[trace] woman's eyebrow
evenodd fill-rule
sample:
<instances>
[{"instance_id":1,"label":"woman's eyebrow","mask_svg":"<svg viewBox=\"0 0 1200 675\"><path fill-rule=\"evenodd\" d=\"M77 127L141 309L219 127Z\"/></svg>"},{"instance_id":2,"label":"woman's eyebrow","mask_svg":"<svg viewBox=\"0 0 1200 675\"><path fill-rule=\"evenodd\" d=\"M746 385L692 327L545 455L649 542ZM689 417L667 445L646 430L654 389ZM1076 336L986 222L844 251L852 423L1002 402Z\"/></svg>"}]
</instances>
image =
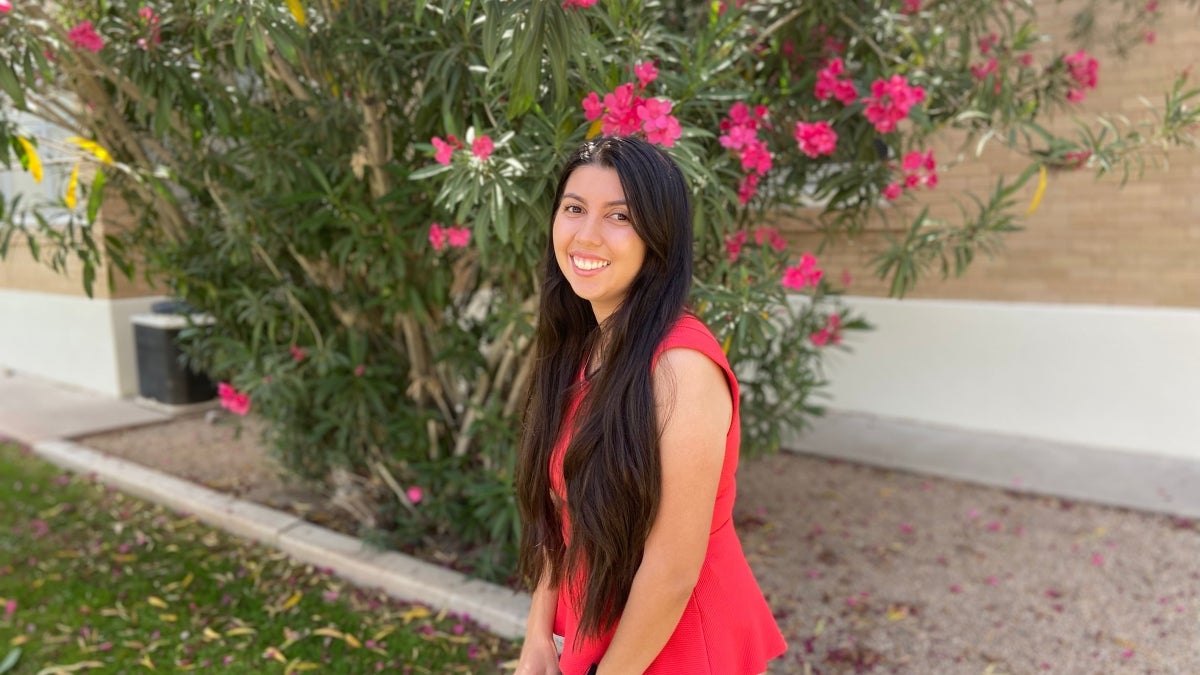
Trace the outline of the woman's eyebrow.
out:
<instances>
[{"instance_id":1,"label":"woman's eyebrow","mask_svg":"<svg viewBox=\"0 0 1200 675\"><path fill-rule=\"evenodd\" d=\"M586 200L580 196L573 193L563 193L563 199L570 198L585 203L586 203ZM623 199L605 203L603 206L609 206L626 205L627 201Z\"/></svg>"}]
</instances>

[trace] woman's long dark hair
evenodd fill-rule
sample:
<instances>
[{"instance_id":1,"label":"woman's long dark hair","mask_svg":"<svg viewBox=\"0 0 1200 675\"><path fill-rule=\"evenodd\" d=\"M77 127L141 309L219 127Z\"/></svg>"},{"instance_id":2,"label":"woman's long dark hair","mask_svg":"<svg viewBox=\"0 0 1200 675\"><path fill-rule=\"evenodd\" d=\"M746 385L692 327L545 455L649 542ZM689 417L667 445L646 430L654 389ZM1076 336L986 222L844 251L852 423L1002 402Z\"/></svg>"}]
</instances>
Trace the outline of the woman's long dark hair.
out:
<instances>
[{"instance_id":1,"label":"woman's long dark hair","mask_svg":"<svg viewBox=\"0 0 1200 675\"><path fill-rule=\"evenodd\" d=\"M585 572L579 634L595 636L616 622L624 608L661 497L661 473L658 424L651 375L652 359L658 346L684 309L692 280L692 225L689 195L681 170L665 153L644 140L630 137L607 137L588 142L573 153L563 169L555 195L550 227L558 211L567 180L578 167L589 165L614 169L619 177L635 232L646 245L645 259L623 302L600 327L589 302L576 296L556 261L553 238L548 244L535 347L535 370L516 475L517 496L522 524L520 571L526 582L535 587L548 573L552 588ZM559 507L552 495L549 473L552 452L562 432L573 434L563 462L571 540L565 545ZM598 345L604 345L601 366L591 379L571 429L564 429L566 413L586 357Z\"/></svg>"}]
</instances>

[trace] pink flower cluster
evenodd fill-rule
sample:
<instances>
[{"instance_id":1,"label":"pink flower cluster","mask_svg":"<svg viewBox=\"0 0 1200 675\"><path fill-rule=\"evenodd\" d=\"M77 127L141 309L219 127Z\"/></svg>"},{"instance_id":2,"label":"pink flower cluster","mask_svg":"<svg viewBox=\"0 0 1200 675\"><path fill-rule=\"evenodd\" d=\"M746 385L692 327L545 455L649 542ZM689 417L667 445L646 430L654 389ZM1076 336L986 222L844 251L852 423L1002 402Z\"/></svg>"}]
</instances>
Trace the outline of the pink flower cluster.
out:
<instances>
[{"instance_id":1,"label":"pink flower cluster","mask_svg":"<svg viewBox=\"0 0 1200 675\"><path fill-rule=\"evenodd\" d=\"M818 100L826 100L832 97L838 100L844 105L850 105L858 99L858 93L852 81L847 77L842 77L845 72L844 62L840 57L832 60L818 72L814 93Z\"/></svg>"},{"instance_id":2,"label":"pink flower cluster","mask_svg":"<svg viewBox=\"0 0 1200 675\"><path fill-rule=\"evenodd\" d=\"M68 38L77 48L84 49L94 52L100 51L104 45L104 41L95 31L92 22L88 21L84 21L73 28L68 32Z\"/></svg>"},{"instance_id":3,"label":"pink flower cluster","mask_svg":"<svg viewBox=\"0 0 1200 675\"><path fill-rule=\"evenodd\" d=\"M841 317L836 314L832 314L827 319L826 325L824 327L810 335L810 339L813 344L818 347L822 347L830 344L835 345L840 344L842 340L842 328ZM911 525L907 526L902 525L901 529L907 533L912 533L913 529Z\"/></svg>"},{"instance_id":4,"label":"pink flower cluster","mask_svg":"<svg viewBox=\"0 0 1200 675\"><path fill-rule=\"evenodd\" d=\"M586 118L590 121L601 120L601 131L606 135L629 135L641 131L645 132L648 141L671 148L683 132L678 119L671 114L673 103L666 98L645 98L639 95L658 77L658 71L652 62L644 62L634 66L634 73L638 80L637 89L633 83L623 84L601 98L596 91L591 92L581 102Z\"/></svg>"},{"instance_id":5,"label":"pink flower cluster","mask_svg":"<svg viewBox=\"0 0 1200 675\"><path fill-rule=\"evenodd\" d=\"M884 197L891 201L898 198L904 190L916 188L923 185L931 189L937 186L938 182L937 166L933 151L922 153L918 151L914 151L905 155L901 164L901 168L905 174L904 181L891 183L883 191Z\"/></svg>"},{"instance_id":6,"label":"pink flower cluster","mask_svg":"<svg viewBox=\"0 0 1200 675\"><path fill-rule=\"evenodd\" d=\"M812 254L806 252L800 258L798 264L785 269L781 284L787 289L799 291L808 286L816 287L823 276L823 270L817 267L817 260Z\"/></svg>"},{"instance_id":7,"label":"pink flower cluster","mask_svg":"<svg viewBox=\"0 0 1200 675\"><path fill-rule=\"evenodd\" d=\"M436 136L431 138L431 143L435 149L435 160L440 164L447 165L451 162L452 156L454 151L463 147L462 143L453 135L447 135L446 141Z\"/></svg>"},{"instance_id":8,"label":"pink flower cluster","mask_svg":"<svg viewBox=\"0 0 1200 675\"><path fill-rule=\"evenodd\" d=\"M471 231L465 227L443 227L436 222L431 225L429 233L429 240L435 251L442 251L447 245L453 248L464 248L469 245Z\"/></svg>"},{"instance_id":9,"label":"pink flower cluster","mask_svg":"<svg viewBox=\"0 0 1200 675\"><path fill-rule=\"evenodd\" d=\"M993 57L983 64L974 64L969 67L975 79L981 81L986 79L988 75L998 70L998 63L997 58Z\"/></svg>"},{"instance_id":10,"label":"pink flower cluster","mask_svg":"<svg viewBox=\"0 0 1200 675\"><path fill-rule=\"evenodd\" d=\"M230 384L226 382L220 382L218 385L218 394L220 401L220 406L239 416L245 416L249 411L251 403L249 395L239 391Z\"/></svg>"},{"instance_id":11,"label":"pink flower cluster","mask_svg":"<svg viewBox=\"0 0 1200 675\"><path fill-rule=\"evenodd\" d=\"M584 9L589 8L596 4L597 0L564 0L561 6L565 9L577 8Z\"/></svg>"},{"instance_id":12,"label":"pink flower cluster","mask_svg":"<svg viewBox=\"0 0 1200 675\"><path fill-rule=\"evenodd\" d=\"M139 16L144 23L148 24L150 31L148 40L146 37L139 38L136 42L137 46L143 50L147 50L153 45L161 44L160 25L159 27L161 17L151 7L141 7L138 12Z\"/></svg>"},{"instance_id":13,"label":"pink flower cluster","mask_svg":"<svg viewBox=\"0 0 1200 675\"><path fill-rule=\"evenodd\" d=\"M769 113L765 106L756 106L752 112L745 103L737 102L731 106L728 115L720 124L720 129L724 132L718 139L722 146L738 153L745 175L739 187L738 196L740 203L745 204L755 195L760 178L771 169L774 157L768 149L765 142L758 137L759 126L765 126Z\"/></svg>"},{"instance_id":14,"label":"pink flower cluster","mask_svg":"<svg viewBox=\"0 0 1200 675\"><path fill-rule=\"evenodd\" d=\"M797 122L794 134L800 150L811 159L824 155L831 155L835 151L838 137L828 121L820 121L815 123Z\"/></svg>"},{"instance_id":15,"label":"pink flower cluster","mask_svg":"<svg viewBox=\"0 0 1200 675\"><path fill-rule=\"evenodd\" d=\"M303 348L296 345L291 345L289 349L294 362L302 362L307 356L307 351Z\"/></svg>"},{"instance_id":16,"label":"pink flower cluster","mask_svg":"<svg viewBox=\"0 0 1200 675\"><path fill-rule=\"evenodd\" d=\"M431 138L431 143L435 149L435 160L442 165L447 165L451 163L454 152L464 147L461 141L453 135L448 135L445 140L435 136ZM482 162L486 162L494 150L494 141L487 135L480 135L474 141L471 148L472 154Z\"/></svg>"},{"instance_id":17,"label":"pink flower cluster","mask_svg":"<svg viewBox=\"0 0 1200 675\"><path fill-rule=\"evenodd\" d=\"M755 232L754 236L756 245L761 247L765 244L770 246L777 251L784 251L788 244L775 227L760 227ZM744 230L740 230L734 234L727 237L725 243L728 260L732 263L737 261L748 238L748 233Z\"/></svg>"},{"instance_id":18,"label":"pink flower cluster","mask_svg":"<svg viewBox=\"0 0 1200 675\"><path fill-rule=\"evenodd\" d=\"M1074 54L1065 56L1063 60L1067 67L1070 76L1076 86L1068 90L1067 99L1072 102L1082 101L1086 95L1084 90L1096 88L1098 80L1098 61L1087 54L1083 49Z\"/></svg>"},{"instance_id":19,"label":"pink flower cluster","mask_svg":"<svg viewBox=\"0 0 1200 675\"><path fill-rule=\"evenodd\" d=\"M925 92L923 88L910 85L904 77L897 74L888 79L879 79L871 84L871 94L862 99L866 106L863 114L872 122L879 133L888 133L895 130L897 123L906 117L911 107L925 99Z\"/></svg>"}]
</instances>

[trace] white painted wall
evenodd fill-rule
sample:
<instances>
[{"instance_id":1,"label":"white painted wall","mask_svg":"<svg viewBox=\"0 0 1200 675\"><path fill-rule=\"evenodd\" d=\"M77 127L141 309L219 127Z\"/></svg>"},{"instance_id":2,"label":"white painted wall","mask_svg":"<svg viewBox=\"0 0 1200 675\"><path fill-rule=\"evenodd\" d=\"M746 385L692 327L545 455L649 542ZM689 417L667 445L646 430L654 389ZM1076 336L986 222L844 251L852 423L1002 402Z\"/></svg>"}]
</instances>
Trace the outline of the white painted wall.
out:
<instances>
[{"instance_id":1,"label":"white painted wall","mask_svg":"<svg viewBox=\"0 0 1200 675\"><path fill-rule=\"evenodd\" d=\"M846 301L877 327L872 332L851 334L847 342L853 353L832 352L829 365L831 409L1137 452L1145 454L1200 460L1200 310L928 300L902 300L850 297Z\"/></svg>"},{"instance_id":2,"label":"white painted wall","mask_svg":"<svg viewBox=\"0 0 1200 675\"><path fill-rule=\"evenodd\" d=\"M97 392L121 397L137 395L138 390L135 347L131 315L148 312L152 303L165 299L161 296L111 300L14 290L0 289L0 367L50 379Z\"/></svg>"}]
</instances>

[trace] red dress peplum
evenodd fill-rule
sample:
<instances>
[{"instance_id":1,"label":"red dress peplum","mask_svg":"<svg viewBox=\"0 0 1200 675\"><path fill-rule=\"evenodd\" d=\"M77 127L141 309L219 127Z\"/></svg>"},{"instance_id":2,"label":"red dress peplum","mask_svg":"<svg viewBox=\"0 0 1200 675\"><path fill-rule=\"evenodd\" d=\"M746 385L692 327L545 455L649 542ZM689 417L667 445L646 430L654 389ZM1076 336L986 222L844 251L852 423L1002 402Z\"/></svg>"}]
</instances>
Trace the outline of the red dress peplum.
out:
<instances>
[{"instance_id":1,"label":"red dress peplum","mask_svg":"<svg viewBox=\"0 0 1200 675\"><path fill-rule=\"evenodd\" d=\"M729 383L733 404L732 422L726 437L726 450L711 522L709 541L700 576L675 631L645 673L651 675L757 675L766 671L768 661L784 653L787 646L743 553L732 520L740 442L740 422L737 381L720 346L705 325L695 317L685 313L670 330L654 357L669 349L686 348L702 352L722 368ZM553 631L565 639L559 666L564 675L581 675L602 658L615 632L615 626L598 638L575 640L579 618L575 598L580 582L567 580L561 585ZM551 460L551 487L564 502L566 494L562 465L581 391L573 400ZM564 538L569 538L569 526L564 509Z\"/></svg>"}]
</instances>

